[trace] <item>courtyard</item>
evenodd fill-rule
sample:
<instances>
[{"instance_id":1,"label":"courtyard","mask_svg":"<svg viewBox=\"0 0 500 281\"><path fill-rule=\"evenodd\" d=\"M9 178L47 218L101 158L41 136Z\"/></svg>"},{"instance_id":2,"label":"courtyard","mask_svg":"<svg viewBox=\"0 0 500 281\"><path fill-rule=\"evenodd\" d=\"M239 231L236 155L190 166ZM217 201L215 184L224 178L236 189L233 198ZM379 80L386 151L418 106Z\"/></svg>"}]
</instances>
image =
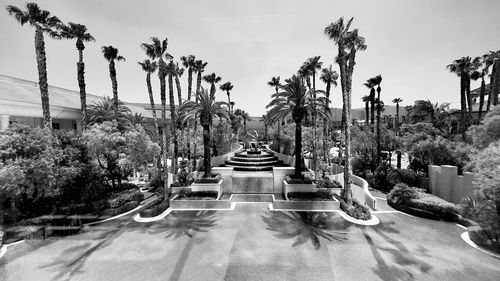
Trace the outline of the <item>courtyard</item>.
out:
<instances>
[{"instance_id":1,"label":"courtyard","mask_svg":"<svg viewBox=\"0 0 500 281\"><path fill-rule=\"evenodd\" d=\"M350 223L335 212L292 212L270 211L267 203L237 203L235 210L173 211L162 220L146 223L135 222L132 214L119 219L89 227L79 234L66 237L50 237L45 240L34 239L12 246L0 262L0 275L3 280L496 280L500 274L500 261L469 246L459 236L466 230L454 223L417 218L394 210L375 212L381 223L375 226L362 226Z\"/></svg>"}]
</instances>

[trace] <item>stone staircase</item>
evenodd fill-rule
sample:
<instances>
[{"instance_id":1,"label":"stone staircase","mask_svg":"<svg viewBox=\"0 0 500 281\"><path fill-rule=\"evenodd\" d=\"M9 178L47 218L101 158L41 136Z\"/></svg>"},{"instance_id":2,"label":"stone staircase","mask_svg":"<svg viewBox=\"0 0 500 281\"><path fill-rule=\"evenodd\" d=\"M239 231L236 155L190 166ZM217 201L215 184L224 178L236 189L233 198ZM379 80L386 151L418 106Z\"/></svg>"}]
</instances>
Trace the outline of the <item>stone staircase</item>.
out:
<instances>
[{"instance_id":1,"label":"stone staircase","mask_svg":"<svg viewBox=\"0 0 500 281\"><path fill-rule=\"evenodd\" d=\"M259 154L249 154L246 150L235 154L231 159L226 161L224 166L229 167L234 167L234 171L253 172L272 171L274 167L280 167L285 166L281 160L278 160L278 157L274 156L274 154L268 151L264 150Z\"/></svg>"}]
</instances>

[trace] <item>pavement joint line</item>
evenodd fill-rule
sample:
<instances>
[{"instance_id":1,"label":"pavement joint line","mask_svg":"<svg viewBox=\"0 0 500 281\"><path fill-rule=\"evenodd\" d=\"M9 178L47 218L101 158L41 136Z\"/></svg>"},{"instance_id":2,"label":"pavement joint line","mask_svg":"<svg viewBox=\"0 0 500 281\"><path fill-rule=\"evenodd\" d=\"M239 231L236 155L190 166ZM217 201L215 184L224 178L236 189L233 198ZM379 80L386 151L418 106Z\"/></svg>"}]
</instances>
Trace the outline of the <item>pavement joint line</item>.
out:
<instances>
[{"instance_id":1,"label":"pavement joint line","mask_svg":"<svg viewBox=\"0 0 500 281\"><path fill-rule=\"evenodd\" d=\"M481 247L472 241L469 236L469 233L466 231L461 234L461 237L467 244L480 251L497 259L500 259L500 255L485 249Z\"/></svg>"}]
</instances>

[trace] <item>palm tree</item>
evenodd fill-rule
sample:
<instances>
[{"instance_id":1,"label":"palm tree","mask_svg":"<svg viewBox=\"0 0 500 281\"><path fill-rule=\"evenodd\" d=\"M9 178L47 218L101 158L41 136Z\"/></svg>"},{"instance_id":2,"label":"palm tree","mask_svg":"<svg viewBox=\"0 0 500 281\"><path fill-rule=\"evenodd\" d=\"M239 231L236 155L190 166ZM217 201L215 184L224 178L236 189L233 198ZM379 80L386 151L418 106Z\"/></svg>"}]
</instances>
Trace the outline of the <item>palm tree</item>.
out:
<instances>
[{"instance_id":1,"label":"palm tree","mask_svg":"<svg viewBox=\"0 0 500 281\"><path fill-rule=\"evenodd\" d=\"M376 104L377 116L376 140L377 146L377 165L380 161L381 149L381 114L382 108L380 96L381 89L380 85L382 81L382 79L381 75L376 75L378 76L373 77L373 87L377 86L376 90L377 92Z\"/></svg>"},{"instance_id":2,"label":"palm tree","mask_svg":"<svg viewBox=\"0 0 500 281\"><path fill-rule=\"evenodd\" d=\"M366 86L369 90L370 88L369 100L370 98L370 119L372 133L374 131L375 115L375 91L373 78L369 78L363 85Z\"/></svg>"},{"instance_id":3,"label":"palm tree","mask_svg":"<svg viewBox=\"0 0 500 281\"><path fill-rule=\"evenodd\" d=\"M180 80L179 78L183 75L184 71L184 68L180 67L179 66L177 62L176 65L174 75L176 86L178 97L178 99L179 107L182 103L182 93L181 89Z\"/></svg>"},{"instance_id":4,"label":"palm tree","mask_svg":"<svg viewBox=\"0 0 500 281\"><path fill-rule=\"evenodd\" d=\"M489 111L491 104L497 105L498 101L498 97L500 89L500 50L498 51L491 51L487 54L483 56L483 60L487 69L491 66L490 85L488 102L487 107L487 111Z\"/></svg>"},{"instance_id":5,"label":"palm tree","mask_svg":"<svg viewBox=\"0 0 500 281\"><path fill-rule=\"evenodd\" d=\"M395 98L391 101L394 103L396 103L396 125L395 123L396 132L400 131L399 130L399 102L400 104L403 100L400 98Z\"/></svg>"},{"instance_id":6,"label":"palm tree","mask_svg":"<svg viewBox=\"0 0 500 281\"><path fill-rule=\"evenodd\" d=\"M189 55L187 56L183 56L180 58L183 66L184 66L184 68L188 70L188 94L187 99L190 100L191 100L192 87L192 79L193 71L195 71L195 56L193 55Z\"/></svg>"},{"instance_id":7,"label":"palm tree","mask_svg":"<svg viewBox=\"0 0 500 281\"><path fill-rule=\"evenodd\" d=\"M316 74L317 70L321 70L322 62L319 62L320 56L315 56L310 58L305 62L304 61L303 67L309 71L307 71L312 77L312 88L311 92L315 100L317 96L315 82ZM314 111L313 114L313 148L312 146L313 154L313 168L316 176L318 172L318 158L316 146L318 141L317 138L317 117Z\"/></svg>"},{"instance_id":8,"label":"palm tree","mask_svg":"<svg viewBox=\"0 0 500 281\"><path fill-rule=\"evenodd\" d=\"M247 126L246 122L249 118L249 114L243 110L239 109L236 109L234 113L236 116L240 116L242 121L243 121L243 126L244 130L243 135L246 135L247 133Z\"/></svg>"},{"instance_id":9,"label":"palm tree","mask_svg":"<svg viewBox=\"0 0 500 281\"><path fill-rule=\"evenodd\" d=\"M341 87L343 95L343 100L345 105L346 119L346 124L344 128L345 142L345 151L344 156L345 160L344 169L344 188L342 191L342 197L350 207L352 203L352 194L350 177L352 173L350 152L351 146L351 134L350 129L351 123L351 98L352 78L355 62L355 58L356 52L366 50L367 46L363 37L358 35L358 29L350 30L349 31L353 18L352 18L344 24L344 19L341 17L340 19L326 27L324 33L338 45L338 54L336 61L339 65L340 69Z\"/></svg>"},{"instance_id":10,"label":"palm tree","mask_svg":"<svg viewBox=\"0 0 500 281\"><path fill-rule=\"evenodd\" d=\"M370 115L369 114L370 106L370 102L371 100L369 95L366 95L362 97L362 101L365 102L365 117L366 125L368 128L369 124L369 119Z\"/></svg>"},{"instance_id":11,"label":"palm tree","mask_svg":"<svg viewBox=\"0 0 500 281\"><path fill-rule=\"evenodd\" d=\"M210 152L210 129L212 125L212 121L214 117L223 118L227 120L229 119L227 112L222 106L228 106L226 102L215 102L204 88L201 89L197 94L197 98L198 102L188 100L183 103L180 108L180 114L182 117L183 122L193 119L198 119L203 128L204 158L204 177L211 177Z\"/></svg>"},{"instance_id":12,"label":"palm tree","mask_svg":"<svg viewBox=\"0 0 500 281\"><path fill-rule=\"evenodd\" d=\"M172 172L174 175L177 174L177 167L178 149L177 128L175 105L174 95L173 88L173 78L177 73L177 65L171 60L166 67L166 74L168 75L169 95L170 108L171 122L171 134L173 138L174 151L172 157Z\"/></svg>"},{"instance_id":13,"label":"palm tree","mask_svg":"<svg viewBox=\"0 0 500 281\"><path fill-rule=\"evenodd\" d=\"M194 63L195 67L196 68L194 68L197 73L197 81L196 92L200 91L201 88L202 74L204 71L208 63L201 60L196 60Z\"/></svg>"},{"instance_id":14,"label":"palm tree","mask_svg":"<svg viewBox=\"0 0 500 281\"><path fill-rule=\"evenodd\" d=\"M326 89L325 93L327 104L327 108L330 108L330 93L332 84L335 88L337 85L338 74L337 72L332 70L332 66L331 64L329 68L323 68L322 71L320 78L326 85ZM323 132L324 138L323 142L324 150L324 160L329 162L329 158L327 154L328 153L327 148L327 143L329 138L328 131L329 133L327 119L324 119L324 134Z\"/></svg>"},{"instance_id":15,"label":"palm tree","mask_svg":"<svg viewBox=\"0 0 500 281\"><path fill-rule=\"evenodd\" d=\"M102 122L116 120L120 127L124 128L128 123L128 116L131 112L124 104L121 100L118 103L118 110L116 110L116 106L113 99L108 97L104 97L97 102L92 103L89 107L88 112L88 124L90 125L104 123Z\"/></svg>"},{"instance_id":16,"label":"palm tree","mask_svg":"<svg viewBox=\"0 0 500 281\"><path fill-rule=\"evenodd\" d=\"M316 112L324 118L328 118L327 112L329 111L326 105L326 98L323 97L314 99L315 98L308 94L305 86L300 78L295 75L285 81L286 85L280 86L281 91L272 95L273 100L265 107L270 109L267 114L270 125L281 121L290 116L291 116L296 125L295 136L295 169L294 178L301 178L302 166L302 123L306 117L314 112ZM315 105L319 106L320 110L316 110Z\"/></svg>"},{"instance_id":17,"label":"palm tree","mask_svg":"<svg viewBox=\"0 0 500 281\"><path fill-rule=\"evenodd\" d=\"M471 73L476 70L479 66L479 59L475 57L474 61L471 57L463 57L454 61L446 67L450 72L455 74L460 77L460 85L461 107L461 125L462 139L465 140L466 136L466 129L468 126L471 119L471 110L470 87ZM466 121L465 114L467 107L467 102L469 105L468 117Z\"/></svg>"},{"instance_id":18,"label":"palm tree","mask_svg":"<svg viewBox=\"0 0 500 281\"><path fill-rule=\"evenodd\" d=\"M153 93L151 82L151 74L155 72L157 68L157 63L153 61L152 63L149 59L146 59L142 62L138 62L138 63L147 74L146 75L146 80L148 91L150 103L152 111L153 119L156 130L157 131L159 137L159 128L155 107L155 105Z\"/></svg>"},{"instance_id":19,"label":"palm tree","mask_svg":"<svg viewBox=\"0 0 500 281\"><path fill-rule=\"evenodd\" d=\"M86 99L85 80L84 76L85 68L83 60L83 50L85 49L84 42L94 42L95 38L89 33L85 25L69 22L68 25L63 25L60 32L61 38L68 39L76 39L76 47L78 51L79 55L79 60L77 63L77 78L80 91L81 111L81 124L83 130L86 126L87 115L86 108Z\"/></svg>"},{"instance_id":20,"label":"palm tree","mask_svg":"<svg viewBox=\"0 0 500 281\"><path fill-rule=\"evenodd\" d=\"M50 107L47 76L46 63L46 57L44 37L44 32L53 38L59 38L59 34L54 29L61 24L60 20L55 16L52 16L49 11L43 10L35 3L26 3L26 10L24 11L17 7L9 4L6 8L7 12L17 20L22 25L28 23L35 28L35 47L37 64L38 68L39 84L41 97L42 111L45 128L52 128L52 124L50 112Z\"/></svg>"},{"instance_id":21,"label":"palm tree","mask_svg":"<svg viewBox=\"0 0 500 281\"><path fill-rule=\"evenodd\" d=\"M233 86L230 81L228 81L220 86L220 88L222 91L226 91L228 98L228 104L230 105L231 103L230 96L230 92L233 88ZM231 114L231 107L230 106L229 111Z\"/></svg>"},{"instance_id":22,"label":"palm tree","mask_svg":"<svg viewBox=\"0 0 500 281\"><path fill-rule=\"evenodd\" d=\"M104 57L109 63L109 71L112 84L113 96L115 108L115 110L118 110L118 91L116 75L115 60L118 61L125 61L124 57L120 55L118 55L118 49L113 47L114 46L103 46L102 48L102 52Z\"/></svg>"},{"instance_id":23,"label":"palm tree","mask_svg":"<svg viewBox=\"0 0 500 281\"><path fill-rule=\"evenodd\" d=\"M210 91L210 95L212 99L214 99L216 90L215 84L220 82L222 78L218 76L214 73L210 73L212 74L206 75L203 78L203 80L211 85Z\"/></svg>"},{"instance_id":24,"label":"palm tree","mask_svg":"<svg viewBox=\"0 0 500 281\"><path fill-rule=\"evenodd\" d=\"M276 76L278 77L272 77L270 81L267 82L267 85L275 88L275 92L278 93L279 89L279 88L281 85L280 80L280 76ZM278 137L280 134L281 128L281 122L278 122L277 131ZM280 138L278 138L277 146L278 148L278 152L280 152Z\"/></svg>"},{"instance_id":25,"label":"palm tree","mask_svg":"<svg viewBox=\"0 0 500 281\"><path fill-rule=\"evenodd\" d=\"M156 37L151 38L152 44L142 43L141 46L147 55L150 59L157 60L158 70L158 75L160 82L160 94L162 109L162 139L161 144L162 148L163 170L163 175L166 180L167 176L167 142L166 107L166 77L167 73L166 71L167 65L165 60L170 60L173 58L167 51L168 42L167 38L161 41ZM164 184L164 193L165 200L168 200L168 189L167 182L165 179Z\"/></svg>"},{"instance_id":26,"label":"palm tree","mask_svg":"<svg viewBox=\"0 0 500 281\"><path fill-rule=\"evenodd\" d=\"M267 114L263 114L262 117L264 124L265 128L264 137L264 141L267 141L267 129L268 125Z\"/></svg>"}]
</instances>

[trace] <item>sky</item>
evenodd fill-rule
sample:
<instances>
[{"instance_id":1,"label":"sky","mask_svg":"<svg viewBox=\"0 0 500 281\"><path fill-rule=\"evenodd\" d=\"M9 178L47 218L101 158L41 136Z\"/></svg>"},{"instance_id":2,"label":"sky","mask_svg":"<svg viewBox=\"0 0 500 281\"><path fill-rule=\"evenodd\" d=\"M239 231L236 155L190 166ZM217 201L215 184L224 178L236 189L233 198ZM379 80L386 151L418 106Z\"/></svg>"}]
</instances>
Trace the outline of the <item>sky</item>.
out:
<instances>
[{"instance_id":1,"label":"sky","mask_svg":"<svg viewBox=\"0 0 500 281\"><path fill-rule=\"evenodd\" d=\"M289 0L152 0L148 1L116 0L46 0L37 2L41 8L49 11L65 22L74 22L86 25L96 42L87 43L84 53L87 93L112 96L108 65L101 52L101 46L113 45L127 61L116 63L119 98L128 102L149 102L145 80L145 73L137 63L147 58L139 44L149 41L150 37L168 38L168 52L179 62L181 56L192 54L208 63L205 74L214 72L223 78L221 82L231 81L234 86L231 96L236 108L240 108L255 116L263 115L274 90L266 85L272 76L280 76L282 80L292 76L307 58L320 55L324 67L332 66L338 73L338 66L333 61L337 53L336 45L323 34L324 28L341 17L347 18L354 17L353 25L366 40L368 47L366 51L358 53L353 77L352 108L364 108L361 98L370 92L362 84L369 78L379 74L383 77L381 98L388 105L396 96L403 99L402 105L412 105L416 99L434 102L452 102L452 108L459 108L459 78L446 70L446 65L463 56L480 56L492 50L500 50L500 35L498 37L500 0L385 0L369 1L311 0L307 1ZM24 6L26 1L0 0L0 74L38 81L34 43L34 29L28 25L22 26L4 10L6 5ZM74 40L56 40L46 37L48 84L78 91L76 72L77 52ZM342 102L340 86L332 90L331 99L334 107L341 107ZM152 81L156 102L159 103L159 80L155 77ZM181 79L183 96L187 94L187 72ZM217 99L227 100L226 94L218 90ZM324 89L324 84L317 81L317 88ZM479 82L473 82L473 88L479 86Z\"/></svg>"}]
</instances>

